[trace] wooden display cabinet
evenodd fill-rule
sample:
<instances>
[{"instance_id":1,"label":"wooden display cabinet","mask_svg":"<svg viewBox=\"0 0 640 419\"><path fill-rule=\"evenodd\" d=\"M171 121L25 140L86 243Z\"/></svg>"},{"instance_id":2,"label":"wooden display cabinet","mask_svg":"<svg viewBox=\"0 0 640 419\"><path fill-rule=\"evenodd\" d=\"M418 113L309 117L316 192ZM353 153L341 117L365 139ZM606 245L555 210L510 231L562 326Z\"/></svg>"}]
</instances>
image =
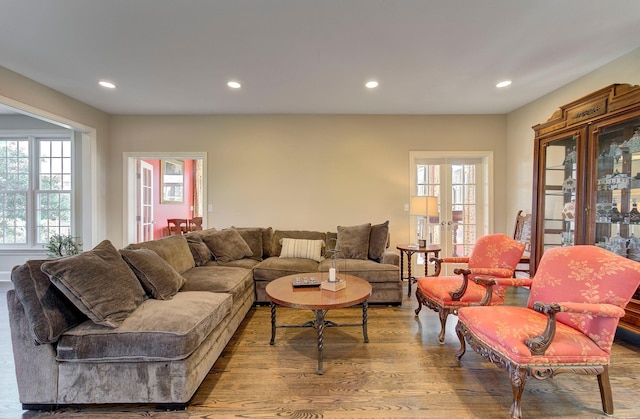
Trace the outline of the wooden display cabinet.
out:
<instances>
[{"instance_id":1,"label":"wooden display cabinet","mask_svg":"<svg viewBox=\"0 0 640 419\"><path fill-rule=\"evenodd\" d=\"M614 84L561 107L547 122L532 126L535 132L533 193L531 270L534 275L543 252L552 247L586 244L601 246L640 263L640 153L640 87L626 84ZM640 334L640 287L626 308L627 314L620 322L620 326Z\"/></svg>"}]
</instances>

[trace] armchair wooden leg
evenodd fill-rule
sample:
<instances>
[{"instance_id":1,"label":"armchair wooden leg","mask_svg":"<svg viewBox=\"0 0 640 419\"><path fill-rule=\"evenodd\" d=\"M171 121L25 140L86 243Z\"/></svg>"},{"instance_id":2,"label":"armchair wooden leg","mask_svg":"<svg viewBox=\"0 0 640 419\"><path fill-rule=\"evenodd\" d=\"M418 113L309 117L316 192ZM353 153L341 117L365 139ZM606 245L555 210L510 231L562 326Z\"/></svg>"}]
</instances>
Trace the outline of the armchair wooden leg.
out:
<instances>
[{"instance_id":1,"label":"armchair wooden leg","mask_svg":"<svg viewBox=\"0 0 640 419\"><path fill-rule=\"evenodd\" d=\"M415 315L417 316L421 310L424 298L424 296L420 288L417 288L416 291L416 299L418 303L418 307L415 310Z\"/></svg>"},{"instance_id":2,"label":"armchair wooden leg","mask_svg":"<svg viewBox=\"0 0 640 419\"><path fill-rule=\"evenodd\" d=\"M603 372L598 375L597 376L600 391L602 406L604 412L609 415L613 415L614 410L613 403L612 393L608 371L608 366L605 364Z\"/></svg>"},{"instance_id":3,"label":"armchair wooden leg","mask_svg":"<svg viewBox=\"0 0 640 419\"><path fill-rule=\"evenodd\" d=\"M510 376L513 395L513 403L510 410L511 418L516 419L521 418L521 399L528 376L528 370L509 363L508 370Z\"/></svg>"},{"instance_id":4,"label":"armchair wooden leg","mask_svg":"<svg viewBox=\"0 0 640 419\"><path fill-rule=\"evenodd\" d=\"M458 361L460 361L461 357L465 354L466 350L466 344L464 336L463 328L463 324L458 321L457 325L456 326L456 333L459 339L460 343L460 347L458 351L455 356Z\"/></svg>"},{"instance_id":5,"label":"armchair wooden leg","mask_svg":"<svg viewBox=\"0 0 640 419\"><path fill-rule=\"evenodd\" d=\"M444 344L445 338L446 322L449 314L449 310L441 306L438 313L439 315L441 325L441 329L440 333L438 337L439 341L440 344Z\"/></svg>"}]
</instances>

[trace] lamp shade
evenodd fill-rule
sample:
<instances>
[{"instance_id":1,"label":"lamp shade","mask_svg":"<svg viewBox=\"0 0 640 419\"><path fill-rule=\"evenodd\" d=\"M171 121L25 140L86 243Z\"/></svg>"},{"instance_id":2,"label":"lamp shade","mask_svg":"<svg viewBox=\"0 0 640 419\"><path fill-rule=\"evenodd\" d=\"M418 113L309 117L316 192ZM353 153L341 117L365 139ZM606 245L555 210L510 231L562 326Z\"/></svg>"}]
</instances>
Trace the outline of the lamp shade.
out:
<instances>
[{"instance_id":1,"label":"lamp shade","mask_svg":"<svg viewBox=\"0 0 640 419\"><path fill-rule=\"evenodd\" d=\"M410 215L414 216L431 217L437 217L439 213L438 210L438 201L437 197L433 196L412 196L410 202Z\"/></svg>"}]
</instances>

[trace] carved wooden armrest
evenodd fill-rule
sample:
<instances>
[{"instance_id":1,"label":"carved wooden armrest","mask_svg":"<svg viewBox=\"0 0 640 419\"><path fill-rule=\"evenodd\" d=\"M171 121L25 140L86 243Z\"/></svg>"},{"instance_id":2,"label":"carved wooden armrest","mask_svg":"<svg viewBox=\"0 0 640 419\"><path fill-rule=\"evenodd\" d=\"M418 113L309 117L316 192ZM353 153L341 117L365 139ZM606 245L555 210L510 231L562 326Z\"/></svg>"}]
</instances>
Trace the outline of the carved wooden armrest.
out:
<instances>
[{"instance_id":1,"label":"carved wooden armrest","mask_svg":"<svg viewBox=\"0 0 640 419\"><path fill-rule=\"evenodd\" d=\"M486 289L485 295L483 297L479 302L470 304L472 306L478 306L489 305L491 301L493 293L493 286L497 284L495 277L488 275L474 275L472 279L474 282L485 287Z\"/></svg>"},{"instance_id":2,"label":"carved wooden armrest","mask_svg":"<svg viewBox=\"0 0 640 419\"><path fill-rule=\"evenodd\" d=\"M576 303L570 302L553 303L547 304L540 302L535 302L533 308L534 310L547 315L547 325L542 335L535 337L525 339L525 343L530 350L532 355L543 355L551 343L555 335L556 327L556 313L561 312L585 314L594 316L622 318L625 314L624 308L611 304Z\"/></svg>"},{"instance_id":3,"label":"carved wooden armrest","mask_svg":"<svg viewBox=\"0 0 640 419\"><path fill-rule=\"evenodd\" d=\"M525 343L532 355L543 355L551 343L555 335L556 327L556 313L561 311L561 306L557 303L546 304L541 302L535 302L532 308L536 311L547 315L547 325L542 335L525 339Z\"/></svg>"},{"instance_id":4,"label":"carved wooden armrest","mask_svg":"<svg viewBox=\"0 0 640 419\"><path fill-rule=\"evenodd\" d=\"M443 259L433 257L428 260L432 263L434 263L435 271L433 276L439 276L441 272L442 264L444 263Z\"/></svg>"},{"instance_id":5,"label":"carved wooden armrest","mask_svg":"<svg viewBox=\"0 0 640 419\"><path fill-rule=\"evenodd\" d=\"M468 285L469 277L470 273L471 275L471 270L467 269L457 268L453 270L455 275L463 275L462 280L461 286L457 289L449 293L453 301L459 301L466 291Z\"/></svg>"},{"instance_id":6,"label":"carved wooden armrest","mask_svg":"<svg viewBox=\"0 0 640 419\"><path fill-rule=\"evenodd\" d=\"M468 263L468 257L455 257L435 258L433 257L428 260L433 264L434 262L435 272L433 276L439 276L441 272L442 266L445 263Z\"/></svg>"}]
</instances>

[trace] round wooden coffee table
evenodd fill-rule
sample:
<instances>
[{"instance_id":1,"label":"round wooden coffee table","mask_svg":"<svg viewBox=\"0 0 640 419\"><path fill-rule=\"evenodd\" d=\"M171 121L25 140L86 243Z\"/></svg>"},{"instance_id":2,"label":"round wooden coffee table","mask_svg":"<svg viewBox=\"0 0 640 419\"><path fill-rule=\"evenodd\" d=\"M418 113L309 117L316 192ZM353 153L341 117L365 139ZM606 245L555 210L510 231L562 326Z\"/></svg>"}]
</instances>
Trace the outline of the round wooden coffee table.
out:
<instances>
[{"instance_id":1,"label":"round wooden coffee table","mask_svg":"<svg viewBox=\"0 0 640 419\"><path fill-rule=\"evenodd\" d=\"M282 277L272 281L266 286L266 293L271 302L271 324L272 332L270 344L275 344L275 333L277 327L312 327L318 330L318 374L323 374L323 335L325 327L352 326L362 326L364 342L368 344L367 325L367 311L368 305L367 301L373 289L368 281L351 275L340 275L341 279L346 280L346 288L338 291L325 290L318 287L305 287L297 288L292 285L292 281L296 278L315 278L318 282L322 280L320 272L315 273L303 273ZM312 310L315 315L315 319L299 325L276 325L276 305L292 308ZM339 324L324 319L328 310L353 306L362 303L363 310L362 323L350 324Z\"/></svg>"}]
</instances>

